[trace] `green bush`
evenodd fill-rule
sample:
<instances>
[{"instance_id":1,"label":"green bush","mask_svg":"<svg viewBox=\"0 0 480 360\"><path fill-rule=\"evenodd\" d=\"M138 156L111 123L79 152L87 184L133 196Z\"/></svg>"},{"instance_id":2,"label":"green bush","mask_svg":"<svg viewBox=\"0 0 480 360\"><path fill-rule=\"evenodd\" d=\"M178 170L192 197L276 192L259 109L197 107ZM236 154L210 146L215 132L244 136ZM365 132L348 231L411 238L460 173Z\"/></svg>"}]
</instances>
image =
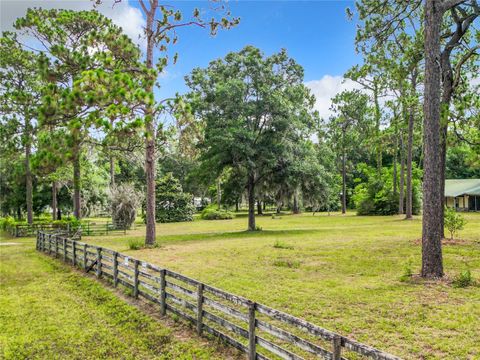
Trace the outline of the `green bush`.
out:
<instances>
[{"instance_id":1,"label":"green bush","mask_svg":"<svg viewBox=\"0 0 480 360\"><path fill-rule=\"evenodd\" d=\"M445 208L444 215L444 225L450 233L450 237L452 241L453 240L456 233L464 228L466 221L462 214L456 212L455 209L451 208Z\"/></svg>"},{"instance_id":2,"label":"green bush","mask_svg":"<svg viewBox=\"0 0 480 360\"><path fill-rule=\"evenodd\" d=\"M235 216L235 214L226 210L219 210L211 206L206 208L201 212L201 216L200 217L205 220L220 220L233 219Z\"/></svg>"},{"instance_id":3,"label":"green bush","mask_svg":"<svg viewBox=\"0 0 480 360\"><path fill-rule=\"evenodd\" d=\"M4 218L0 218L0 228L4 231L6 231L9 226L13 226L17 223L16 222L14 218L10 216L8 216Z\"/></svg>"},{"instance_id":4,"label":"green bush","mask_svg":"<svg viewBox=\"0 0 480 360\"><path fill-rule=\"evenodd\" d=\"M128 246L130 250L139 250L144 246L144 242L140 239L129 239L128 242Z\"/></svg>"},{"instance_id":5,"label":"green bush","mask_svg":"<svg viewBox=\"0 0 480 360\"><path fill-rule=\"evenodd\" d=\"M186 193L184 193L181 184L177 179L173 177L172 173L169 173L157 181L156 188L156 221L163 223L189 221L193 221L193 216L196 210L193 204L193 195Z\"/></svg>"},{"instance_id":6,"label":"green bush","mask_svg":"<svg viewBox=\"0 0 480 360\"><path fill-rule=\"evenodd\" d=\"M453 287L458 288L465 288L470 286L474 284L474 281L470 270L466 270L461 272L458 276L454 278L453 283Z\"/></svg>"}]
</instances>

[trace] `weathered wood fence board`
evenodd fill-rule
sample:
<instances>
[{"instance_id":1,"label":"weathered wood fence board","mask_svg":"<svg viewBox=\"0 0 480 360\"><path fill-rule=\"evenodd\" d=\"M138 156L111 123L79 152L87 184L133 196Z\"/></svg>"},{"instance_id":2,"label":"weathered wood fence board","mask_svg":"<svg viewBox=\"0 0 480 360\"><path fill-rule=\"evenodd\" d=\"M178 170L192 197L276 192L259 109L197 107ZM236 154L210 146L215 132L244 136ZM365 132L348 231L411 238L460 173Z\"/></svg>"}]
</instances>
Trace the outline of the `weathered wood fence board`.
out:
<instances>
[{"instance_id":1,"label":"weathered wood fence board","mask_svg":"<svg viewBox=\"0 0 480 360\"><path fill-rule=\"evenodd\" d=\"M36 249L49 254L86 271L91 271L98 277L104 277L112 280L114 286L121 285L132 290L133 297L140 297L160 305L160 311L163 316L169 312L190 322L195 326L198 334L207 333L221 339L228 344L247 354L249 359L294 359L319 358L335 360L346 359L341 352L355 353L355 358L365 358L383 360L398 360L399 358L368 346L291 315L202 283L183 275L105 248L87 244L57 235L39 231L37 235Z\"/></svg>"}]
</instances>

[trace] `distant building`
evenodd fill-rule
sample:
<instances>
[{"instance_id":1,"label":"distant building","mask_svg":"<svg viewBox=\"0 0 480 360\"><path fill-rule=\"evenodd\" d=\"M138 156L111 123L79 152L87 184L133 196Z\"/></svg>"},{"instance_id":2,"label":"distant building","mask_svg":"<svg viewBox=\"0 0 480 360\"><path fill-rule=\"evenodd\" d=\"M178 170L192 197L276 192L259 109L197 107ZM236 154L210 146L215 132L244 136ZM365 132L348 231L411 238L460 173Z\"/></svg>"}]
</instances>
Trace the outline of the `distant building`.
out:
<instances>
[{"instance_id":1,"label":"distant building","mask_svg":"<svg viewBox=\"0 0 480 360\"><path fill-rule=\"evenodd\" d=\"M445 181L445 202L447 207L455 208L458 211L480 211L480 179L450 179Z\"/></svg>"}]
</instances>

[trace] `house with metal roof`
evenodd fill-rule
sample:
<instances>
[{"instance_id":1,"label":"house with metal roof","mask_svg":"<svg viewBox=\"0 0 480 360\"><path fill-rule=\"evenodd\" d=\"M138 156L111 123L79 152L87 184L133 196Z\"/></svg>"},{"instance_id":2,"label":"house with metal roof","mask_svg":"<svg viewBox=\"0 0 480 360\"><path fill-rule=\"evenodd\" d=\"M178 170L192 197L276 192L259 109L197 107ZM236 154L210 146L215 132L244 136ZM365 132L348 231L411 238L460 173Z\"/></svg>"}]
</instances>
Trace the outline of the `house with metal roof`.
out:
<instances>
[{"instance_id":1,"label":"house with metal roof","mask_svg":"<svg viewBox=\"0 0 480 360\"><path fill-rule=\"evenodd\" d=\"M449 179L445 181L445 202L446 206L455 208L458 211L480 211L480 179Z\"/></svg>"}]
</instances>

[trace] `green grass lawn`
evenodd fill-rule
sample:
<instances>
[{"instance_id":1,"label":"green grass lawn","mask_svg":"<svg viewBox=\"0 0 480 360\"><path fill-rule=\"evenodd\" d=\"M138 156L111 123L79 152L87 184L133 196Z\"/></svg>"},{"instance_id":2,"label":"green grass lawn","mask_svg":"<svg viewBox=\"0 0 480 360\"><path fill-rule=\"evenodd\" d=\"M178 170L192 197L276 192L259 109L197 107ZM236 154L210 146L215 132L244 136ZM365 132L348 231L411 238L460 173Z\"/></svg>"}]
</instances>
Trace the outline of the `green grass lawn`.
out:
<instances>
[{"instance_id":1,"label":"green grass lawn","mask_svg":"<svg viewBox=\"0 0 480 360\"><path fill-rule=\"evenodd\" d=\"M218 221L196 221L188 223L158 224L157 231L158 248L133 251L128 249L128 239L143 239L144 228L139 227L125 236L92 237L87 240L181 272L205 282L306 319L324 327L408 359L480 359L480 287L456 288L449 282L427 283L416 280L404 282L399 280L409 267L416 274L420 270L421 249L418 240L421 236L421 220L404 221L401 217L360 217L353 215L302 214L298 216L284 215L273 220L270 216L257 217L257 223L264 231L251 233L243 231L246 227L246 218ZM452 279L465 269L470 269L474 278L480 281L480 214L465 214L469 222L459 236L461 242L444 246L444 262L447 279Z\"/></svg>"},{"instance_id":2,"label":"green grass lawn","mask_svg":"<svg viewBox=\"0 0 480 360\"><path fill-rule=\"evenodd\" d=\"M58 261L36 252L33 239L3 239L0 243L14 242L18 245L0 245L0 359L200 359L225 358L224 354L220 354L214 350L214 343L208 343L193 336L190 340L186 337L173 336L179 332L178 326L156 320L124 301L95 280L84 276Z\"/></svg>"}]
</instances>

